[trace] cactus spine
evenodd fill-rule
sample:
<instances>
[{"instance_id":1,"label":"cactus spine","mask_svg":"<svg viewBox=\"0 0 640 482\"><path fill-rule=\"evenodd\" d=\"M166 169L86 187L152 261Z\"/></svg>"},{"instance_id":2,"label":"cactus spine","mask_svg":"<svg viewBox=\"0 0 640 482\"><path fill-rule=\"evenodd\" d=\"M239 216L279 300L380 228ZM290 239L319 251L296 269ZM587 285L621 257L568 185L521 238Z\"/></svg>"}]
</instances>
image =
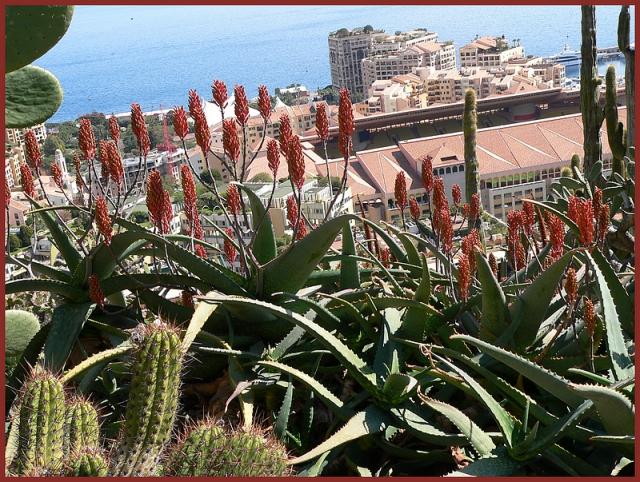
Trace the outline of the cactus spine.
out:
<instances>
[{"instance_id":1,"label":"cactus spine","mask_svg":"<svg viewBox=\"0 0 640 482\"><path fill-rule=\"evenodd\" d=\"M596 29L595 6L588 5L581 7L582 15L581 25L582 29L580 89L582 122L583 122L584 150L583 164L585 173L589 173L594 164L602 158L602 147L600 131L604 117L604 112L599 103L599 95L601 80L598 76L597 63Z\"/></svg>"},{"instance_id":2,"label":"cactus spine","mask_svg":"<svg viewBox=\"0 0 640 482\"><path fill-rule=\"evenodd\" d=\"M165 324L145 325L142 329L143 338L135 353L133 373L125 416L124 428L112 469L113 475L120 476L141 476L155 474L158 456L171 435L177 408L183 354L180 339L176 330Z\"/></svg>"},{"instance_id":3,"label":"cactus spine","mask_svg":"<svg viewBox=\"0 0 640 482\"><path fill-rule=\"evenodd\" d=\"M635 147L634 141L635 112L634 84L635 80L635 49L632 49L630 43L630 19L629 6L624 4L621 9L618 26L618 47L625 57L625 89L627 108L627 124L626 155L633 160L633 152L630 148Z\"/></svg>"},{"instance_id":4,"label":"cactus spine","mask_svg":"<svg viewBox=\"0 0 640 482\"><path fill-rule=\"evenodd\" d=\"M211 421L205 421L187 431L181 442L174 446L165 466L166 475L183 476L248 477L261 476L281 476L288 475L289 471L286 451L282 445L274 439L264 436L256 429L247 432L243 431L226 431Z\"/></svg>"},{"instance_id":5,"label":"cactus spine","mask_svg":"<svg viewBox=\"0 0 640 482\"><path fill-rule=\"evenodd\" d=\"M81 451L72 453L69 458L69 462L66 468L65 473L66 476L79 477L104 477L108 475L108 465L102 453L98 450L94 448L88 448Z\"/></svg>"},{"instance_id":6,"label":"cactus spine","mask_svg":"<svg viewBox=\"0 0 640 482\"><path fill-rule=\"evenodd\" d=\"M15 473L22 475L28 475L40 474L60 469L63 458L63 450L65 403L63 386L53 374L37 367L33 372L30 379L26 384L21 399L18 413L19 435L17 455L15 462Z\"/></svg>"},{"instance_id":7,"label":"cactus spine","mask_svg":"<svg viewBox=\"0 0 640 482\"><path fill-rule=\"evenodd\" d=\"M465 188L466 202L471 203L472 195L480 193L479 176L479 168L477 159L476 148L477 115L476 104L476 95L474 89L468 89L465 94L465 100L463 118L464 146L465 174Z\"/></svg>"},{"instance_id":8,"label":"cactus spine","mask_svg":"<svg viewBox=\"0 0 640 482\"><path fill-rule=\"evenodd\" d=\"M622 123L618 121L617 97L616 86L616 73L614 65L609 65L606 74L606 82L605 115L608 141L612 154L612 171L624 177L624 169L623 158L626 152L626 146L624 140L624 127Z\"/></svg>"},{"instance_id":9,"label":"cactus spine","mask_svg":"<svg viewBox=\"0 0 640 482\"><path fill-rule=\"evenodd\" d=\"M65 423L65 431L64 450L67 455L84 449L97 448L99 445L99 427L97 411L91 403L83 398L77 397L68 402L66 410Z\"/></svg>"}]
</instances>

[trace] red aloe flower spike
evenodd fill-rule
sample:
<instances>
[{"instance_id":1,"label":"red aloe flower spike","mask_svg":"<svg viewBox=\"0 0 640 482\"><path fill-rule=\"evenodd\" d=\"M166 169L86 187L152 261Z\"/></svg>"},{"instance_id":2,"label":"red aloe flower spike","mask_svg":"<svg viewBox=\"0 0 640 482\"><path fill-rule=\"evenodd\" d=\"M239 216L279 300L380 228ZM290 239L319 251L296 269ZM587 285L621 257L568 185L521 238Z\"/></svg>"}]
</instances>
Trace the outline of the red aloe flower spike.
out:
<instances>
[{"instance_id":1,"label":"red aloe flower spike","mask_svg":"<svg viewBox=\"0 0 640 482\"><path fill-rule=\"evenodd\" d=\"M160 174L155 168L149 173L147 181L146 202L152 223L161 230L161 226L163 215L164 191Z\"/></svg>"},{"instance_id":2,"label":"red aloe flower spike","mask_svg":"<svg viewBox=\"0 0 640 482\"><path fill-rule=\"evenodd\" d=\"M440 211L446 208L447 212L449 211L448 202L445 193L444 186L444 182L442 178L438 177L433 180L433 205L434 211Z\"/></svg>"},{"instance_id":3,"label":"red aloe flower spike","mask_svg":"<svg viewBox=\"0 0 640 482\"><path fill-rule=\"evenodd\" d=\"M468 219L469 218L470 210L470 206L468 203L464 203L463 206L462 213L463 211L463 217L464 219Z\"/></svg>"},{"instance_id":4,"label":"red aloe flower spike","mask_svg":"<svg viewBox=\"0 0 640 482\"><path fill-rule=\"evenodd\" d=\"M193 309L194 307L194 301L193 294L187 290L183 290L181 296L181 301L183 306Z\"/></svg>"},{"instance_id":5,"label":"red aloe flower spike","mask_svg":"<svg viewBox=\"0 0 640 482\"><path fill-rule=\"evenodd\" d=\"M497 261L494 254L490 252L488 260L491 270L496 278L497 279L499 280L499 273Z\"/></svg>"},{"instance_id":6,"label":"red aloe flower spike","mask_svg":"<svg viewBox=\"0 0 640 482\"><path fill-rule=\"evenodd\" d=\"M579 199L573 195L569 197L568 204L568 208L567 215L573 222L577 224L578 222Z\"/></svg>"},{"instance_id":7,"label":"red aloe flower spike","mask_svg":"<svg viewBox=\"0 0 640 482\"><path fill-rule=\"evenodd\" d=\"M150 149L150 140L147 127L145 121L140 105L134 102L131 106L131 127L135 137L136 137L139 149L142 156L146 156Z\"/></svg>"},{"instance_id":8,"label":"red aloe flower spike","mask_svg":"<svg viewBox=\"0 0 640 482\"><path fill-rule=\"evenodd\" d=\"M108 141L104 140L100 140L98 144L99 148L99 159L101 167L100 171L101 181L104 184L106 184L108 180L110 171L110 161L109 154Z\"/></svg>"},{"instance_id":9,"label":"red aloe flower spike","mask_svg":"<svg viewBox=\"0 0 640 482\"><path fill-rule=\"evenodd\" d=\"M596 186L593 195L592 203L594 219L597 223L598 219L599 221L600 211L603 205L603 194L602 189Z\"/></svg>"},{"instance_id":10,"label":"red aloe flower spike","mask_svg":"<svg viewBox=\"0 0 640 482\"><path fill-rule=\"evenodd\" d=\"M419 220L421 213L421 211L416 199L415 198L411 198L409 202L410 213L412 218L417 222Z\"/></svg>"},{"instance_id":11,"label":"red aloe flower spike","mask_svg":"<svg viewBox=\"0 0 640 482\"><path fill-rule=\"evenodd\" d=\"M212 84L212 96L215 104L219 106L223 110L226 105L228 98L227 88L225 83L220 80L214 80Z\"/></svg>"},{"instance_id":12,"label":"red aloe flower spike","mask_svg":"<svg viewBox=\"0 0 640 482\"><path fill-rule=\"evenodd\" d=\"M547 223L549 230L550 241L551 243L550 259L555 260L559 259L564 254L564 224L560 218L550 213L547 218Z\"/></svg>"},{"instance_id":13,"label":"red aloe flower spike","mask_svg":"<svg viewBox=\"0 0 640 482\"><path fill-rule=\"evenodd\" d=\"M287 114L282 114L280 117L279 140L281 153L286 157L288 148L289 142L293 134L291 126L290 120Z\"/></svg>"},{"instance_id":14,"label":"red aloe flower spike","mask_svg":"<svg viewBox=\"0 0 640 482\"><path fill-rule=\"evenodd\" d=\"M293 135L290 140L287 150L287 161L290 178L294 186L299 190L301 189L304 184L305 178L305 169L304 158L300 139L297 135Z\"/></svg>"},{"instance_id":15,"label":"red aloe flower spike","mask_svg":"<svg viewBox=\"0 0 640 482\"><path fill-rule=\"evenodd\" d=\"M170 230L171 221L173 217L173 207L171 199L169 193L164 190L163 195L161 227L161 234L169 234Z\"/></svg>"},{"instance_id":16,"label":"red aloe flower spike","mask_svg":"<svg viewBox=\"0 0 640 482\"><path fill-rule=\"evenodd\" d=\"M394 192L396 203L402 211L407 205L407 191L406 180L404 172L400 171L396 175Z\"/></svg>"},{"instance_id":17,"label":"red aloe flower spike","mask_svg":"<svg viewBox=\"0 0 640 482\"><path fill-rule=\"evenodd\" d=\"M439 214L440 222L440 239L442 248L444 253L448 255L451 254L452 249L453 245L453 230L452 221L448 207L442 209Z\"/></svg>"},{"instance_id":18,"label":"red aloe flower spike","mask_svg":"<svg viewBox=\"0 0 640 482\"><path fill-rule=\"evenodd\" d=\"M173 123L174 131L177 136L181 139L183 139L187 136L189 132L187 114L183 106L179 106L174 108Z\"/></svg>"},{"instance_id":19,"label":"red aloe flower spike","mask_svg":"<svg viewBox=\"0 0 640 482\"><path fill-rule=\"evenodd\" d=\"M272 138L267 145L267 154L268 166L270 170L273 175L273 179L276 180L277 178L277 174L280 162L280 156L278 142Z\"/></svg>"},{"instance_id":20,"label":"red aloe flower spike","mask_svg":"<svg viewBox=\"0 0 640 482\"><path fill-rule=\"evenodd\" d=\"M227 208L230 214L235 216L239 214L241 207L241 201L239 191L235 184L229 184L226 194Z\"/></svg>"},{"instance_id":21,"label":"red aloe flower spike","mask_svg":"<svg viewBox=\"0 0 640 482\"><path fill-rule=\"evenodd\" d=\"M472 195L469 212L469 219L471 220L475 220L479 217L481 209L480 197L478 193L476 193Z\"/></svg>"},{"instance_id":22,"label":"red aloe flower spike","mask_svg":"<svg viewBox=\"0 0 640 482\"><path fill-rule=\"evenodd\" d=\"M523 202L522 213L521 218L522 216L522 222L524 230L527 236L531 236L533 232L533 228L535 221L535 210L533 204L529 202Z\"/></svg>"},{"instance_id":23,"label":"red aloe flower spike","mask_svg":"<svg viewBox=\"0 0 640 482\"><path fill-rule=\"evenodd\" d=\"M545 220L539 207L536 207L536 214L538 222L538 228L542 242L545 243L547 240L547 231L546 227Z\"/></svg>"},{"instance_id":24,"label":"red aloe flower spike","mask_svg":"<svg viewBox=\"0 0 640 482\"><path fill-rule=\"evenodd\" d=\"M586 297L584 304L584 316L585 326L591 338L592 338L595 332L596 325L597 319L594 305L592 300Z\"/></svg>"},{"instance_id":25,"label":"red aloe flower spike","mask_svg":"<svg viewBox=\"0 0 640 482\"><path fill-rule=\"evenodd\" d=\"M184 211L190 225L193 225L194 220L197 216L197 197L195 183L190 169L185 163L181 167L181 183L183 191L184 201Z\"/></svg>"},{"instance_id":26,"label":"red aloe flower spike","mask_svg":"<svg viewBox=\"0 0 640 482\"><path fill-rule=\"evenodd\" d=\"M461 245L461 250L467 257L470 269L471 274L475 273L476 269L475 248L477 247L481 247L480 237L477 229L473 229L468 235L463 238Z\"/></svg>"},{"instance_id":27,"label":"red aloe flower spike","mask_svg":"<svg viewBox=\"0 0 640 482\"><path fill-rule=\"evenodd\" d=\"M521 269L525 267L526 261L526 252L522 243L519 237L515 242L514 253L514 257L516 269Z\"/></svg>"},{"instance_id":28,"label":"red aloe flower spike","mask_svg":"<svg viewBox=\"0 0 640 482\"><path fill-rule=\"evenodd\" d=\"M63 184L62 171L58 164L55 163L51 165L51 172L54 182L58 188L63 189Z\"/></svg>"},{"instance_id":29,"label":"red aloe flower spike","mask_svg":"<svg viewBox=\"0 0 640 482\"><path fill-rule=\"evenodd\" d=\"M207 259L208 256L207 255L206 249L202 245L198 244L195 247L195 254L201 258L203 259Z\"/></svg>"},{"instance_id":30,"label":"red aloe flower spike","mask_svg":"<svg viewBox=\"0 0 640 482\"><path fill-rule=\"evenodd\" d=\"M89 289L89 297L91 301L97 304L100 308L104 308L104 304L105 298L97 274L91 274L88 279Z\"/></svg>"},{"instance_id":31,"label":"red aloe flower spike","mask_svg":"<svg viewBox=\"0 0 640 482\"><path fill-rule=\"evenodd\" d=\"M471 282L471 272L469 259L466 254L460 254L458 261L458 266L457 279L461 297L464 302L468 299L470 286Z\"/></svg>"},{"instance_id":32,"label":"red aloe flower spike","mask_svg":"<svg viewBox=\"0 0 640 482\"><path fill-rule=\"evenodd\" d=\"M296 240L299 240L304 238L307 234L307 227L305 222L302 218L299 223L298 228L296 232Z\"/></svg>"},{"instance_id":33,"label":"red aloe flower spike","mask_svg":"<svg viewBox=\"0 0 640 482\"><path fill-rule=\"evenodd\" d=\"M603 244L605 240L607 232L608 232L610 223L610 208L609 204L604 204L600 209L598 224L598 243Z\"/></svg>"},{"instance_id":34,"label":"red aloe flower spike","mask_svg":"<svg viewBox=\"0 0 640 482\"><path fill-rule=\"evenodd\" d=\"M326 109L326 105L323 103L318 103L316 106L316 131L319 138L324 142L328 141L329 135L329 124Z\"/></svg>"},{"instance_id":35,"label":"red aloe flower spike","mask_svg":"<svg viewBox=\"0 0 640 482\"><path fill-rule=\"evenodd\" d=\"M422 180L423 186L429 195L433 191L434 185L433 171L432 162L432 157L427 155L422 161L421 170Z\"/></svg>"},{"instance_id":36,"label":"red aloe flower spike","mask_svg":"<svg viewBox=\"0 0 640 482\"><path fill-rule=\"evenodd\" d=\"M42 159L40 148L35 135L31 129L28 129L24 135L25 150L26 158L29 164L34 170L38 171L41 165Z\"/></svg>"},{"instance_id":37,"label":"red aloe flower spike","mask_svg":"<svg viewBox=\"0 0 640 482\"><path fill-rule=\"evenodd\" d=\"M80 120L80 125L78 135L78 143L79 147L83 154L86 160L91 160L95 158L96 150L96 144L94 135L93 128L89 119L84 118Z\"/></svg>"},{"instance_id":38,"label":"red aloe flower spike","mask_svg":"<svg viewBox=\"0 0 640 482\"><path fill-rule=\"evenodd\" d=\"M189 92L189 98L188 103L190 115L194 121L194 130L196 141L202 152L205 159L211 145L211 138L208 124L203 109L201 100L198 94L195 90L191 89Z\"/></svg>"},{"instance_id":39,"label":"red aloe flower spike","mask_svg":"<svg viewBox=\"0 0 640 482\"><path fill-rule=\"evenodd\" d=\"M259 111L261 116L265 122L269 119L271 111L271 99L267 87L263 85L259 85L258 105Z\"/></svg>"},{"instance_id":40,"label":"red aloe flower spike","mask_svg":"<svg viewBox=\"0 0 640 482\"><path fill-rule=\"evenodd\" d=\"M23 191L30 197L35 199L36 195L35 191L35 187L32 174L30 169L28 165L23 162L20 166L21 183Z\"/></svg>"},{"instance_id":41,"label":"red aloe flower spike","mask_svg":"<svg viewBox=\"0 0 640 482\"><path fill-rule=\"evenodd\" d=\"M237 163L240 157L240 145L235 121L232 119L225 119L223 122L223 148L225 153L233 163Z\"/></svg>"},{"instance_id":42,"label":"red aloe flower spike","mask_svg":"<svg viewBox=\"0 0 640 482\"><path fill-rule=\"evenodd\" d=\"M580 204L578 214L578 227L580 232L579 241L584 246L588 246L592 244L594 231L593 226L593 208L591 200L584 200L578 204Z\"/></svg>"},{"instance_id":43,"label":"red aloe flower spike","mask_svg":"<svg viewBox=\"0 0 640 482\"><path fill-rule=\"evenodd\" d=\"M338 114L339 124L339 134L338 147L345 161L349 158L351 150L352 140L352 135L355 128L354 123L353 110L350 98L350 94L348 89L341 89L340 93L339 110Z\"/></svg>"},{"instance_id":44,"label":"red aloe flower spike","mask_svg":"<svg viewBox=\"0 0 640 482\"><path fill-rule=\"evenodd\" d=\"M116 117L112 115L109 119L108 122L109 133L111 138L117 145L120 139L120 133L121 135L120 127L118 121Z\"/></svg>"},{"instance_id":45,"label":"red aloe flower spike","mask_svg":"<svg viewBox=\"0 0 640 482\"><path fill-rule=\"evenodd\" d=\"M228 239L226 238L224 239L223 250L226 258L229 264L233 265L237 256L237 251L233 243ZM232 238L235 234L231 228L226 228L225 232L228 237Z\"/></svg>"},{"instance_id":46,"label":"red aloe flower spike","mask_svg":"<svg viewBox=\"0 0 640 482\"><path fill-rule=\"evenodd\" d=\"M234 88L234 98L235 96L234 112L237 120L239 124L243 127L245 126L249 118L249 107L245 91L243 85L236 85Z\"/></svg>"},{"instance_id":47,"label":"red aloe flower spike","mask_svg":"<svg viewBox=\"0 0 640 482\"><path fill-rule=\"evenodd\" d=\"M391 253L389 247L385 247L381 249L380 254L380 260L382 264L385 268L389 268L391 265L390 259L391 257Z\"/></svg>"},{"instance_id":48,"label":"red aloe flower spike","mask_svg":"<svg viewBox=\"0 0 640 482\"><path fill-rule=\"evenodd\" d=\"M99 232L103 235L105 239L104 244L108 246L110 244L113 234L111 218L110 217L106 200L104 197L101 196L96 199L95 212L96 222Z\"/></svg>"},{"instance_id":49,"label":"red aloe flower spike","mask_svg":"<svg viewBox=\"0 0 640 482\"><path fill-rule=\"evenodd\" d=\"M459 185L457 184L453 184L451 189L452 197L454 204L454 205L459 206L461 203L461 189Z\"/></svg>"},{"instance_id":50,"label":"red aloe flower spike","mask_svg":"<svg viewBox=\"0 0 640 482\"><path fill-rule=\"evenodd\" d=\"M119 186L123 184L124 180L124 169L121 157L117 146L114 141L110 141L107 145L108 156L109 160L109 174L111 179L115 184Z\"/></svg>"},{"instance_id":51,"label":"red aloe flower spike","mask_svg":"<svg viewBox=\"0 0 640 482\"><path fill-rule=\"evenodd\" d=\"M574 268L568 268L566 274L566 278L564 286L567 300L569 305L573 305L576 301L578 296L578 288L577 281L576 272Z\"/></svg>"},{"instance_id":52,"label":"red aloe flower spike","mask_svg":"<svg viewBox=\"0 0 640 482\"><path fill-rule=\"evenodd\" d=\"M194 238L201 240L204 240L204 232L201 225L200 218L198 214L196 208L196 214L194 218L193 219L193 234Z\"/></svg>"},{"instance_id":53,"label":"red aloe flower spike","mask_svg":"<svg viewBox=\"0 0 640 482\"><path fill-rule=\"evenodd\" d=\"M298 215L298 208L296 200L294 194L288 197L286 202L287 206L287 219L292 229L294 228L297 223Z\"/></svg>"}]
</instances>

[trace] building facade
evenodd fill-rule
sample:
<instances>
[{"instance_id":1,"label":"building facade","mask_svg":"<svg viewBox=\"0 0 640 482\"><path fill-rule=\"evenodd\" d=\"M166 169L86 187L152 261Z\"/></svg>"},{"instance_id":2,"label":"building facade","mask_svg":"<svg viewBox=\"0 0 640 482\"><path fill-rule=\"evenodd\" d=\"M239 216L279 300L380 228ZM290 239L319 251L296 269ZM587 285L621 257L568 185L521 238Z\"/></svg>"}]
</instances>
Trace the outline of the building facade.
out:
<instances>
[{"instance_id":1,"label":"building facade","mask_svg":"<svg viewBox=\"0 0 640 482\"><path fill-rule=\"evenodd\" d=\"M42 143L46 140L47 132L44 124L39 124L29 128L9 128L5 129L6 137L6 142L22 146L24 139L24 135L27 130L31 130L33 131L38 142Z\"/></svg>"},{"instance_id":2,"label":"building facade","mask_svg":"<svg viewBox=\"0 0 640 482\"><path fill-rule=\"evenodd\" d=\"M460 48L460 64L462 68L480 68L487 69L504 65L511 59L524 57L524 48L516 42L510 46L504 36L500 37L487 37L478 38L466 45Z\"/></svg>"}]
</instances>

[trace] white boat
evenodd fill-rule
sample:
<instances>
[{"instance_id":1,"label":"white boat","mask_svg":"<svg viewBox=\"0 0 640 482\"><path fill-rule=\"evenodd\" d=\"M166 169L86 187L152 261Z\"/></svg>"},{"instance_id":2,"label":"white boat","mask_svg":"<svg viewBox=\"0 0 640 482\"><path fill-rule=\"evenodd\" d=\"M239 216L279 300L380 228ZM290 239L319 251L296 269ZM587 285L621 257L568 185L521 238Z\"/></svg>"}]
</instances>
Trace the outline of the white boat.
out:
<instances>
[{"instance_id":1,"label":"white boat","mask_svg":"<svg viewBox=\"0 0 640 482\"><path fill-rule=\"evenodd\" d=\"M566 66L579 66L581 62L581 55L580 51L574 50L569 47L568 43L565 43L564 49L560 53L553 56L549 57L549 59L555 62L564 64Z\"/></svg>"}]
</instances>

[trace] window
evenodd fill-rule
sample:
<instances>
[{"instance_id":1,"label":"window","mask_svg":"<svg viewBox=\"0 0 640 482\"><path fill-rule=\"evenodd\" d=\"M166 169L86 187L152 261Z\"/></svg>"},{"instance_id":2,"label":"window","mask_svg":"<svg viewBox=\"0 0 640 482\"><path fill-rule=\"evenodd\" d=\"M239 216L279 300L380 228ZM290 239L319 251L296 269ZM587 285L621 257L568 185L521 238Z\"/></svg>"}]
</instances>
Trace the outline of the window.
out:
<instances>
[{"instance_id":1,"label":"window","mask_svg":"<svg viewBox=\"0 0 640 482\"><path fill-rule=\"evenodd\" d=\"M449 167L448 166L445 170L446 174L451 174L451 168Z\"/></svg>"}]
</instances>

